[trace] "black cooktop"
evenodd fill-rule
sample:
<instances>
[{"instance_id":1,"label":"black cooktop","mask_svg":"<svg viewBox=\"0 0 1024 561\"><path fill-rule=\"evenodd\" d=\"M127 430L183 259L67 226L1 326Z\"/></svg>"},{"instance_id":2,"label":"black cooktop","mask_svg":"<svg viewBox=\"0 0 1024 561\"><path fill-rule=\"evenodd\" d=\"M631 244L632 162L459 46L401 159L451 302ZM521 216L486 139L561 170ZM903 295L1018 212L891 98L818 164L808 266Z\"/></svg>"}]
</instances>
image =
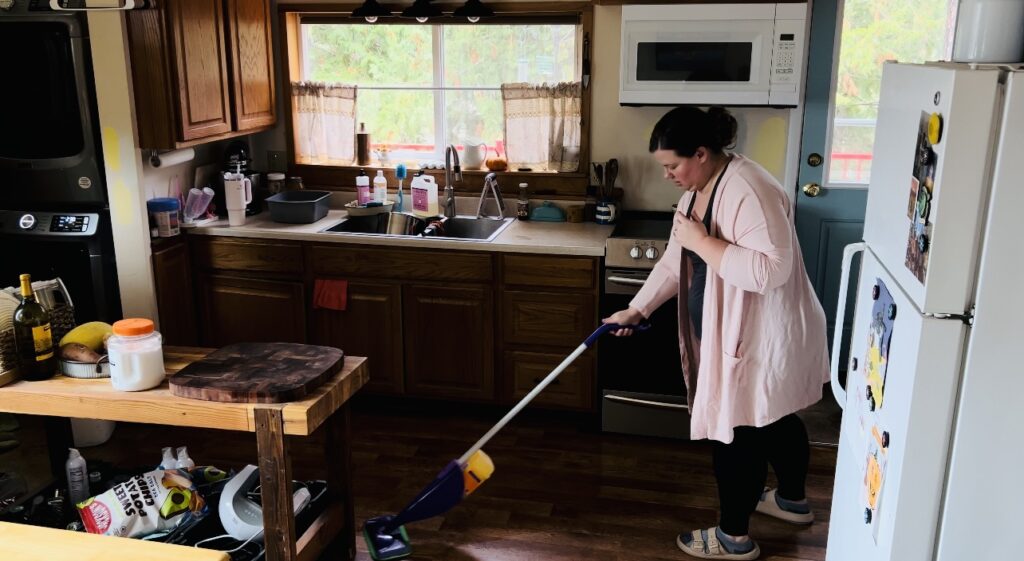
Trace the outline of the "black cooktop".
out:
<instances>
[{"instance_id":1,"label":"black cooktop","mask_svg":"<svg viewBox=\"0 0 1024 561\"><path fill-rule=\"evenodd\" d=\"M644 240L668 240L671 232L673 212L627 212L619 221L612 232L611 237Z\"/></svg>"}]
</instances>

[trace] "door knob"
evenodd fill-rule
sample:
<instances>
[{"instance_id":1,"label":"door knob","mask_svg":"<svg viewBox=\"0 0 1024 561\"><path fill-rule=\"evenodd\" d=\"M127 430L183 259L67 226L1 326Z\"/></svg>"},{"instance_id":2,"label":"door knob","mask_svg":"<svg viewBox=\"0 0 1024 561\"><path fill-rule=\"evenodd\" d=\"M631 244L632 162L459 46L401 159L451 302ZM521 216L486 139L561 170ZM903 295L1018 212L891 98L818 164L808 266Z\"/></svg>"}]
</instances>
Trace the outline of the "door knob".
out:
<instances>
[{"instance_id":1,"label":"door knob","mask_svg":"<svg viewBox=\"0 0 1024 561\"><path fill-rule=\"evenodd\" d=\"M810 197L816 197L820 195L822 191L822 187L816 183L808 183L803 186L802 190L804 194Z\"/></svg>"}]
</instances>

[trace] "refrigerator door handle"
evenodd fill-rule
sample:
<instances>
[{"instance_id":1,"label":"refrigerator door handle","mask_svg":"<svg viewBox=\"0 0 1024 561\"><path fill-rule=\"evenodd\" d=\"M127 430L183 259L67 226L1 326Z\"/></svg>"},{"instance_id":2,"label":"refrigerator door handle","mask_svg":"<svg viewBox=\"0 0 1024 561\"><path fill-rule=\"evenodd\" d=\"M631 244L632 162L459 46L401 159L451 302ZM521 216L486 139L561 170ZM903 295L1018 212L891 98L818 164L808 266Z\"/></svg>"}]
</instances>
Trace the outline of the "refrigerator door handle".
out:
<instances>
[{"instance_id":1,"label":"refrigerator door handle","mask_svg":"<svg viewBox=\"0 0 1024 561\"><path fill-rule=\"evenodd\" d=\"M845 313L852 261L854 256L865 251L866 243L861 242L847 245L844 249L836 314L836 323L833 336L830 365L830 384L834 398L842 410L846 407L846 390L841 386L838 374L844 331Z\"/></svg>"}]
</instances>

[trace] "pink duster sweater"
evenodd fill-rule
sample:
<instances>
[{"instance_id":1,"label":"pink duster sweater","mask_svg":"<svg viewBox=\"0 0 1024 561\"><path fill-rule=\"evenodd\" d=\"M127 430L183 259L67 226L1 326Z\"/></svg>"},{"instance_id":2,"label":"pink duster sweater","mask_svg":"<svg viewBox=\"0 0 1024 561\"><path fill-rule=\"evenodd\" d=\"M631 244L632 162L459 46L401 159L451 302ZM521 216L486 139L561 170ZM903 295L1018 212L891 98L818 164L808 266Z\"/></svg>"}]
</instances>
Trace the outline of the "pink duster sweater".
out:
<instances>
[{"instance_id":1,"label":"pink duster sweater","mask_svg":"<svg viewBox=\"0 0 1024 561\"><path fill-rule=\"evenodd\" d=\"M703 310L703 339L699 341L697 373L683 371L691 414L691 437L731 443L735 426L764 426L821 400L822 386L829 380L825 317L805 269L796 236L792 203L777 181L755 162L736 154L724 174L714 204L710 234L729 243L717 272L709 265ZM679 293L681 245L672 239L666 252L630 305L649 318L652 311ZM684 194L676 208L687 209L691 193ZM685 346L680 345L684 365L688 364Z\"/></svg>"}]
</instances>

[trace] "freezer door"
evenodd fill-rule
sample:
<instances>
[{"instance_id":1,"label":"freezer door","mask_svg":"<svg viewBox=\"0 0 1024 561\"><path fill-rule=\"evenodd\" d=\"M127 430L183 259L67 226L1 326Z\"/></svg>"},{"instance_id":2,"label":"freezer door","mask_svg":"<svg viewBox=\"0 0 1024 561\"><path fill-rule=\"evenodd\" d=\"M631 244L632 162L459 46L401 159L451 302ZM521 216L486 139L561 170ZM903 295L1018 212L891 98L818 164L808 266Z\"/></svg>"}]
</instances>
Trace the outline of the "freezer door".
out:
<instances>
[{"instance_id":1,"label":"freezer door","mask_svg":"<svg viewBox=\"0 0 1024 561\"><path fill-rule=\"evenodd\" d=\"M938 519L959 369L966 328L961 321L935 319L922 315L894 278L888 274L870 248L864 252L857 292L854 322L850 344L850 358L830 521L827 561L930 561Z\"/></svg>"},{"instance_id":2,"label":"freezer door","mask_svg":"<svg viewBox=\"0 0 1024 561\"><path fill-rule=\"evenodd\" d=\"M968 309L978 257L978 240L990 165L990 153L1001 71L996 69L969 70L967 66L947 64L916 65L888 63L884 68L863 237L921 311L932 313L963 313ZM928 140L931 115L936 114L937 137Z\"/></svg>"},{"instance_id":3,"label":"freezer door","mask_svg":"<svg viewBox=\"0 0 1024 561\"><path fill-rule=\"evenodd\" d=\"M1020 481L1021 467L1024 463L1024 447L1020 446L1024 415L1020 400L1024 393L1024 346L1020 343L1024 329L1024 299L1018 294L1024 285L1024 268L1019 231L1024 198L1020 180L1024 172L1024 71L1010 74L1007 84L1007 100L978 283L975 320L969 341L959 401L937 557L938 561L980 560L1021 558L1022 554L1007 550L1011 544L1019 543L1021 515L1024 510L1024 487ZM981 536L1013 536L1008 540L978 538Z\"/></svg>"}]
</instances>

